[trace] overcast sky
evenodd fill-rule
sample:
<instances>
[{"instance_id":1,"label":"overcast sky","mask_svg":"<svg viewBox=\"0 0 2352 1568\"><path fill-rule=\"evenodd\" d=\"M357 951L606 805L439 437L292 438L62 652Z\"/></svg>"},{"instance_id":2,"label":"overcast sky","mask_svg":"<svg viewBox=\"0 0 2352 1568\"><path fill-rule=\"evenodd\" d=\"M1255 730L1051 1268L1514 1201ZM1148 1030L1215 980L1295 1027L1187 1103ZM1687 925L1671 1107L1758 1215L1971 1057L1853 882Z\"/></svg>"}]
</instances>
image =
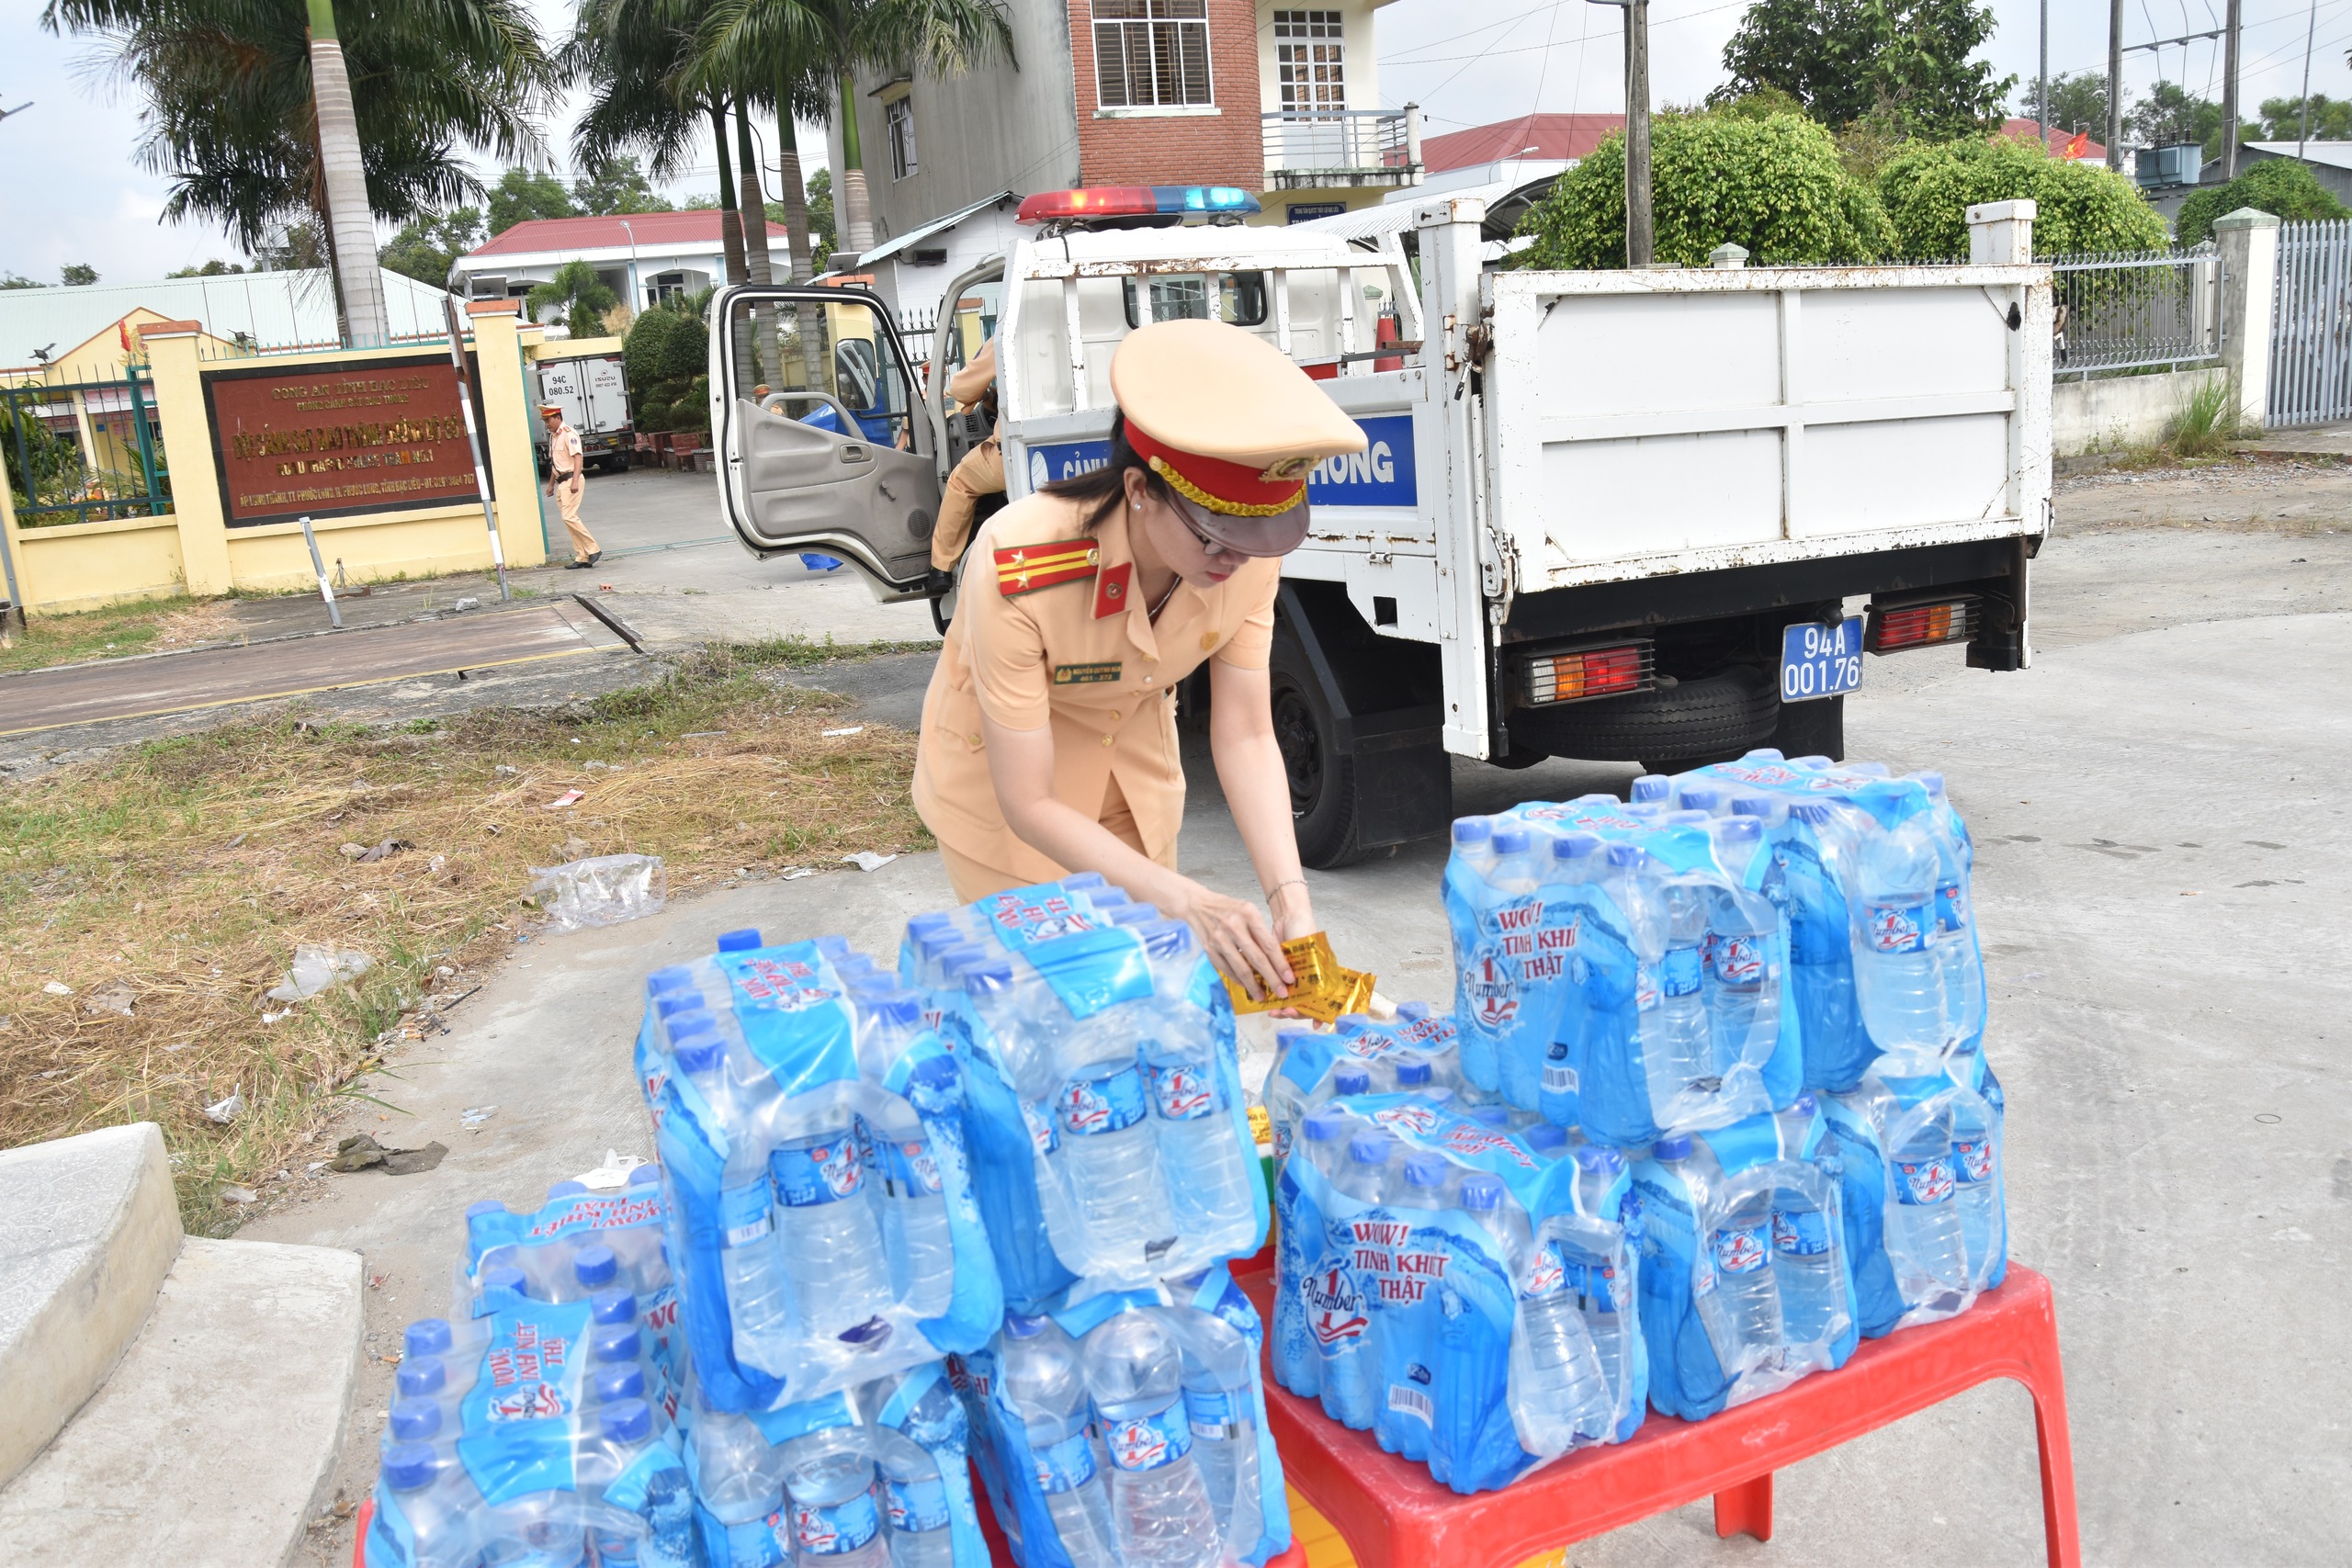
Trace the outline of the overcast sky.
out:
<instances>
[{"instance_id":1,"label":"overcast sky","mask_svg":"<svg viewBox=\"0 0 2352 1568\"><path fill-rule=\"evenodd\" d=\"M51 283L66 263L89 263L108 281L150 277L216 256L241 259L224 235L201 225L157 223L167 183L134 164L139 104L107 89L90 68L90 46L43 33L34 0L13 0L0 12L0 107L33 107L0 122L0 268ZM1387 105L1419 102L1435 133L1536 112L1619 111L1622 9L1571 0L1488 0L1494 19L1464 31L1461 0L1396 0L1379 12L1381 93ZM1652 0L1653 102L1695 101L1722 80L1721 55L1747 0ZM2245 105L2299 92L2310 6L2306 0L2245 0ZM2104 71L2107 7L2080 0L2051 6L2051 72ZM2339 98L2352 95L2345 51L2352 42L2352 0L2318 0L2312 89ZM2029 79L2037 68L2037 0L1993 0L1999 25L1986 49L1997 73ZM2223 0L2134 0L2127 8L2127 43L2217 28ZM2163 76L2219 98L2219 39L2162 51ZM2127 85L2135 96L2157 78L2156 59L2143 51L2127 57ZM546 28L568 28L572 0L533 0ZM671 192L677 197L717 185L707 173ZM570 129L568 112L550 138L560 150Z\"/></svg>"}]
</instances>

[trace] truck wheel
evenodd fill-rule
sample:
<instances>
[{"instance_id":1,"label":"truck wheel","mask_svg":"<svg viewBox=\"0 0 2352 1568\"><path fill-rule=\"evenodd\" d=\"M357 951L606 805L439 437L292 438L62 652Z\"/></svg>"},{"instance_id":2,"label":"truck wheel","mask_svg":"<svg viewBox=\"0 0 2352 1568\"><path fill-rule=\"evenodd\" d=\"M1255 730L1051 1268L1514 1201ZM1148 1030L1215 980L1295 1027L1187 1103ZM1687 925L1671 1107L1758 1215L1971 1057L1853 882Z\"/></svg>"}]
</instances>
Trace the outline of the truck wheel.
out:
<instances>
[{"instance_id":1,"label":"truck wheel","mask_svg":"<svg viewBox=\"0 0 2352 1568\"><path fill-rule=\"evenodd\" d=\"M1786 757L1826 756L1834 761L1843 761L1843 695L1782 705L1771 742Z\"/></svg>"},{"instance_id":2,"label":"truck wheel","mask_svg":"<svg viewBox=\"0 0 2352 1568\"><path fill-rule=\"evenodd\" d=\"M1285 630L1278 630L1270 657L1270 680L1273 728L1289 784L1295 835L1303 863L1316 869L1333 869L1363 858L1357 833L1354 761L1340 752L1335 718L1303 649Z\"/></svg>"},{"instance_id":3,"label":"truck wheel","mask_svg":"<svg viewBox=\"0 0 2352 1568\"><path fill-rule=\"evenodd\" d=\"M1640 761L1652 766L1668 760L1709 761L1736 757L1771 735L1781 705L1773 682L1762 671L1738 665L1723 672L1639 694L1549 708L1518 709L1509 719L1514 746L1542 750L1550 755L1592 760Z\"/></svg>"}]
</instances>

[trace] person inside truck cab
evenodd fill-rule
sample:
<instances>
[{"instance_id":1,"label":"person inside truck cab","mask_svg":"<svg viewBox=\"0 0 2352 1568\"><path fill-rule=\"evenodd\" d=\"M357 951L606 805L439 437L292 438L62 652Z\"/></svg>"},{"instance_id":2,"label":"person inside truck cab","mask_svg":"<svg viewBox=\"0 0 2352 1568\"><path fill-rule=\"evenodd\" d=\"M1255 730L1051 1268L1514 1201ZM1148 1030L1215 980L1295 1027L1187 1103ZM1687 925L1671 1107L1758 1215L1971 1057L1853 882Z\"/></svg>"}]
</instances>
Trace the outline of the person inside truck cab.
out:
<instances>
[{"instance_id":1,"label":"person inside truck cab","mask_svg":"<svg viewBox=\"0 0 2352 1568\"><path fill-rule=\"evenodd\" d=\"M1000 506L1007 488L999 431L992 427L987 438L966 453L949 476L931 544L933 577L928 586L933 593L943 593L953 586L953 576L978 524ZM984 406L993 423L997 412L995 339L986 342L970 363L957 369L948 382L948 390L960 413L968 414Z\"/></svg>"},{"instance_id":2,"label":"person inside truck cab","mask_svg":"<svg viewBox=\"0 0 2352 1568\"><path fill-rule=\"evenodd\" d=\"M1090 870L1194 929L1213 963L1257 994L1254 975L1292 980L1278 943L1317 930L1293 828L1289 783L1273 730L1268 668L1281 560L1307 533L1306 474L1324 457L1363 450L1363 430L1273 345L1222 322L1182 319L1142 326L1121 342L1109 370L1116 409L1106 465L1012 502L980 525L971 547L978 552L925 698L913 788L916 807L938 840L959 903ZM1179 872L1177 850L1185 791L1175 724L1175 688L1204 662L1209 667L1211 752L1229 809L1270 908L1215 892Z\"/></svg>"}]
</instances>

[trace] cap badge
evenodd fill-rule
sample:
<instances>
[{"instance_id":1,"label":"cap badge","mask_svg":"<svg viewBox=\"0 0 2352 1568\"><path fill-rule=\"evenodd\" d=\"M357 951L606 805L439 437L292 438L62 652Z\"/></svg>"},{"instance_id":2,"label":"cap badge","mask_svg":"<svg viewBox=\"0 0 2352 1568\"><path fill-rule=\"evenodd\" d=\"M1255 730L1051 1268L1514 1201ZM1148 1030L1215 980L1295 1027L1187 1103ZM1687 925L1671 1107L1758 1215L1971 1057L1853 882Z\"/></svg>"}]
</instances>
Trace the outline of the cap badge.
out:
<instances>
[{"instance_id":1,"label":"cap badge","mask_svg":"<svg viewBox=\"0 0 2352 1568\"><path fill-rule=\"evenodd\" d=\"M1264 468L1258 477L1266 483L1286 483L1298 481L1313 469L1319 459L1310 456L1301 456L1280 459Z\"/></svg>"}]
</instances>

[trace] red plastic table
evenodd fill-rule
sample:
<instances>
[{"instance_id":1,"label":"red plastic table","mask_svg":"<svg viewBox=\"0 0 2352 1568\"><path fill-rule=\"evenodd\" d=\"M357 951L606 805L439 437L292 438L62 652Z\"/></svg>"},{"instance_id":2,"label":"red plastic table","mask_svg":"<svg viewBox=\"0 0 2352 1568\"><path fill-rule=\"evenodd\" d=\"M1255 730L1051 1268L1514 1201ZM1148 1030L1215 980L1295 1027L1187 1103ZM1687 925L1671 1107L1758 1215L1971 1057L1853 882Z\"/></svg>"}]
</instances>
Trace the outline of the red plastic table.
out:
<instances>
[{"instance_id":1,"label":"red plastic table","mask_svg":"<svg viewBox=\"0 0 2352 1568\"><path fill-rule=\"evenodd\" d=\"M1340 1531L1362 1568L1499 1568L1712 1495L1719 1538L1744 1532L1764 1541L1772 1534L1772 1472L1998 1377L2024 1383L2035 1405L2048 1561L2052 1568L2080 1568L2075 1498L2052 1294L2046 1278L2012 1263L2005 1283L1957 1318L1864 1341L1844 1369L1806 1377L1784 1391L1692 1424L1652 1414L1630 1441L1585 1450L1497 1491L1462 1497L1431 1479L1425 1467L1383 1451L1370 1433L1346 1429L1264 1375L1269 1420L1289 1483ZM1271 1274L1236 1268L1236 1276L1270 1322Z\"/></svg>"},{"instance_id":2,"label":"red plastic table","mask_svg":"<svg viewBox=\"0 0 2352 1568\"><path fill-rule=\"evenodd\" d=\"M972 1475L972 1484L978 1506L978 1522L989 1549L990 1563L1010 1566L1015 1560L993 1514L989 1499L976 1470ZM1304 1548L1295 1543L1289 1549L1268 1559L1265 1568L1306 1568L1306 1557Z\"/></svg>"}]
</instances>

